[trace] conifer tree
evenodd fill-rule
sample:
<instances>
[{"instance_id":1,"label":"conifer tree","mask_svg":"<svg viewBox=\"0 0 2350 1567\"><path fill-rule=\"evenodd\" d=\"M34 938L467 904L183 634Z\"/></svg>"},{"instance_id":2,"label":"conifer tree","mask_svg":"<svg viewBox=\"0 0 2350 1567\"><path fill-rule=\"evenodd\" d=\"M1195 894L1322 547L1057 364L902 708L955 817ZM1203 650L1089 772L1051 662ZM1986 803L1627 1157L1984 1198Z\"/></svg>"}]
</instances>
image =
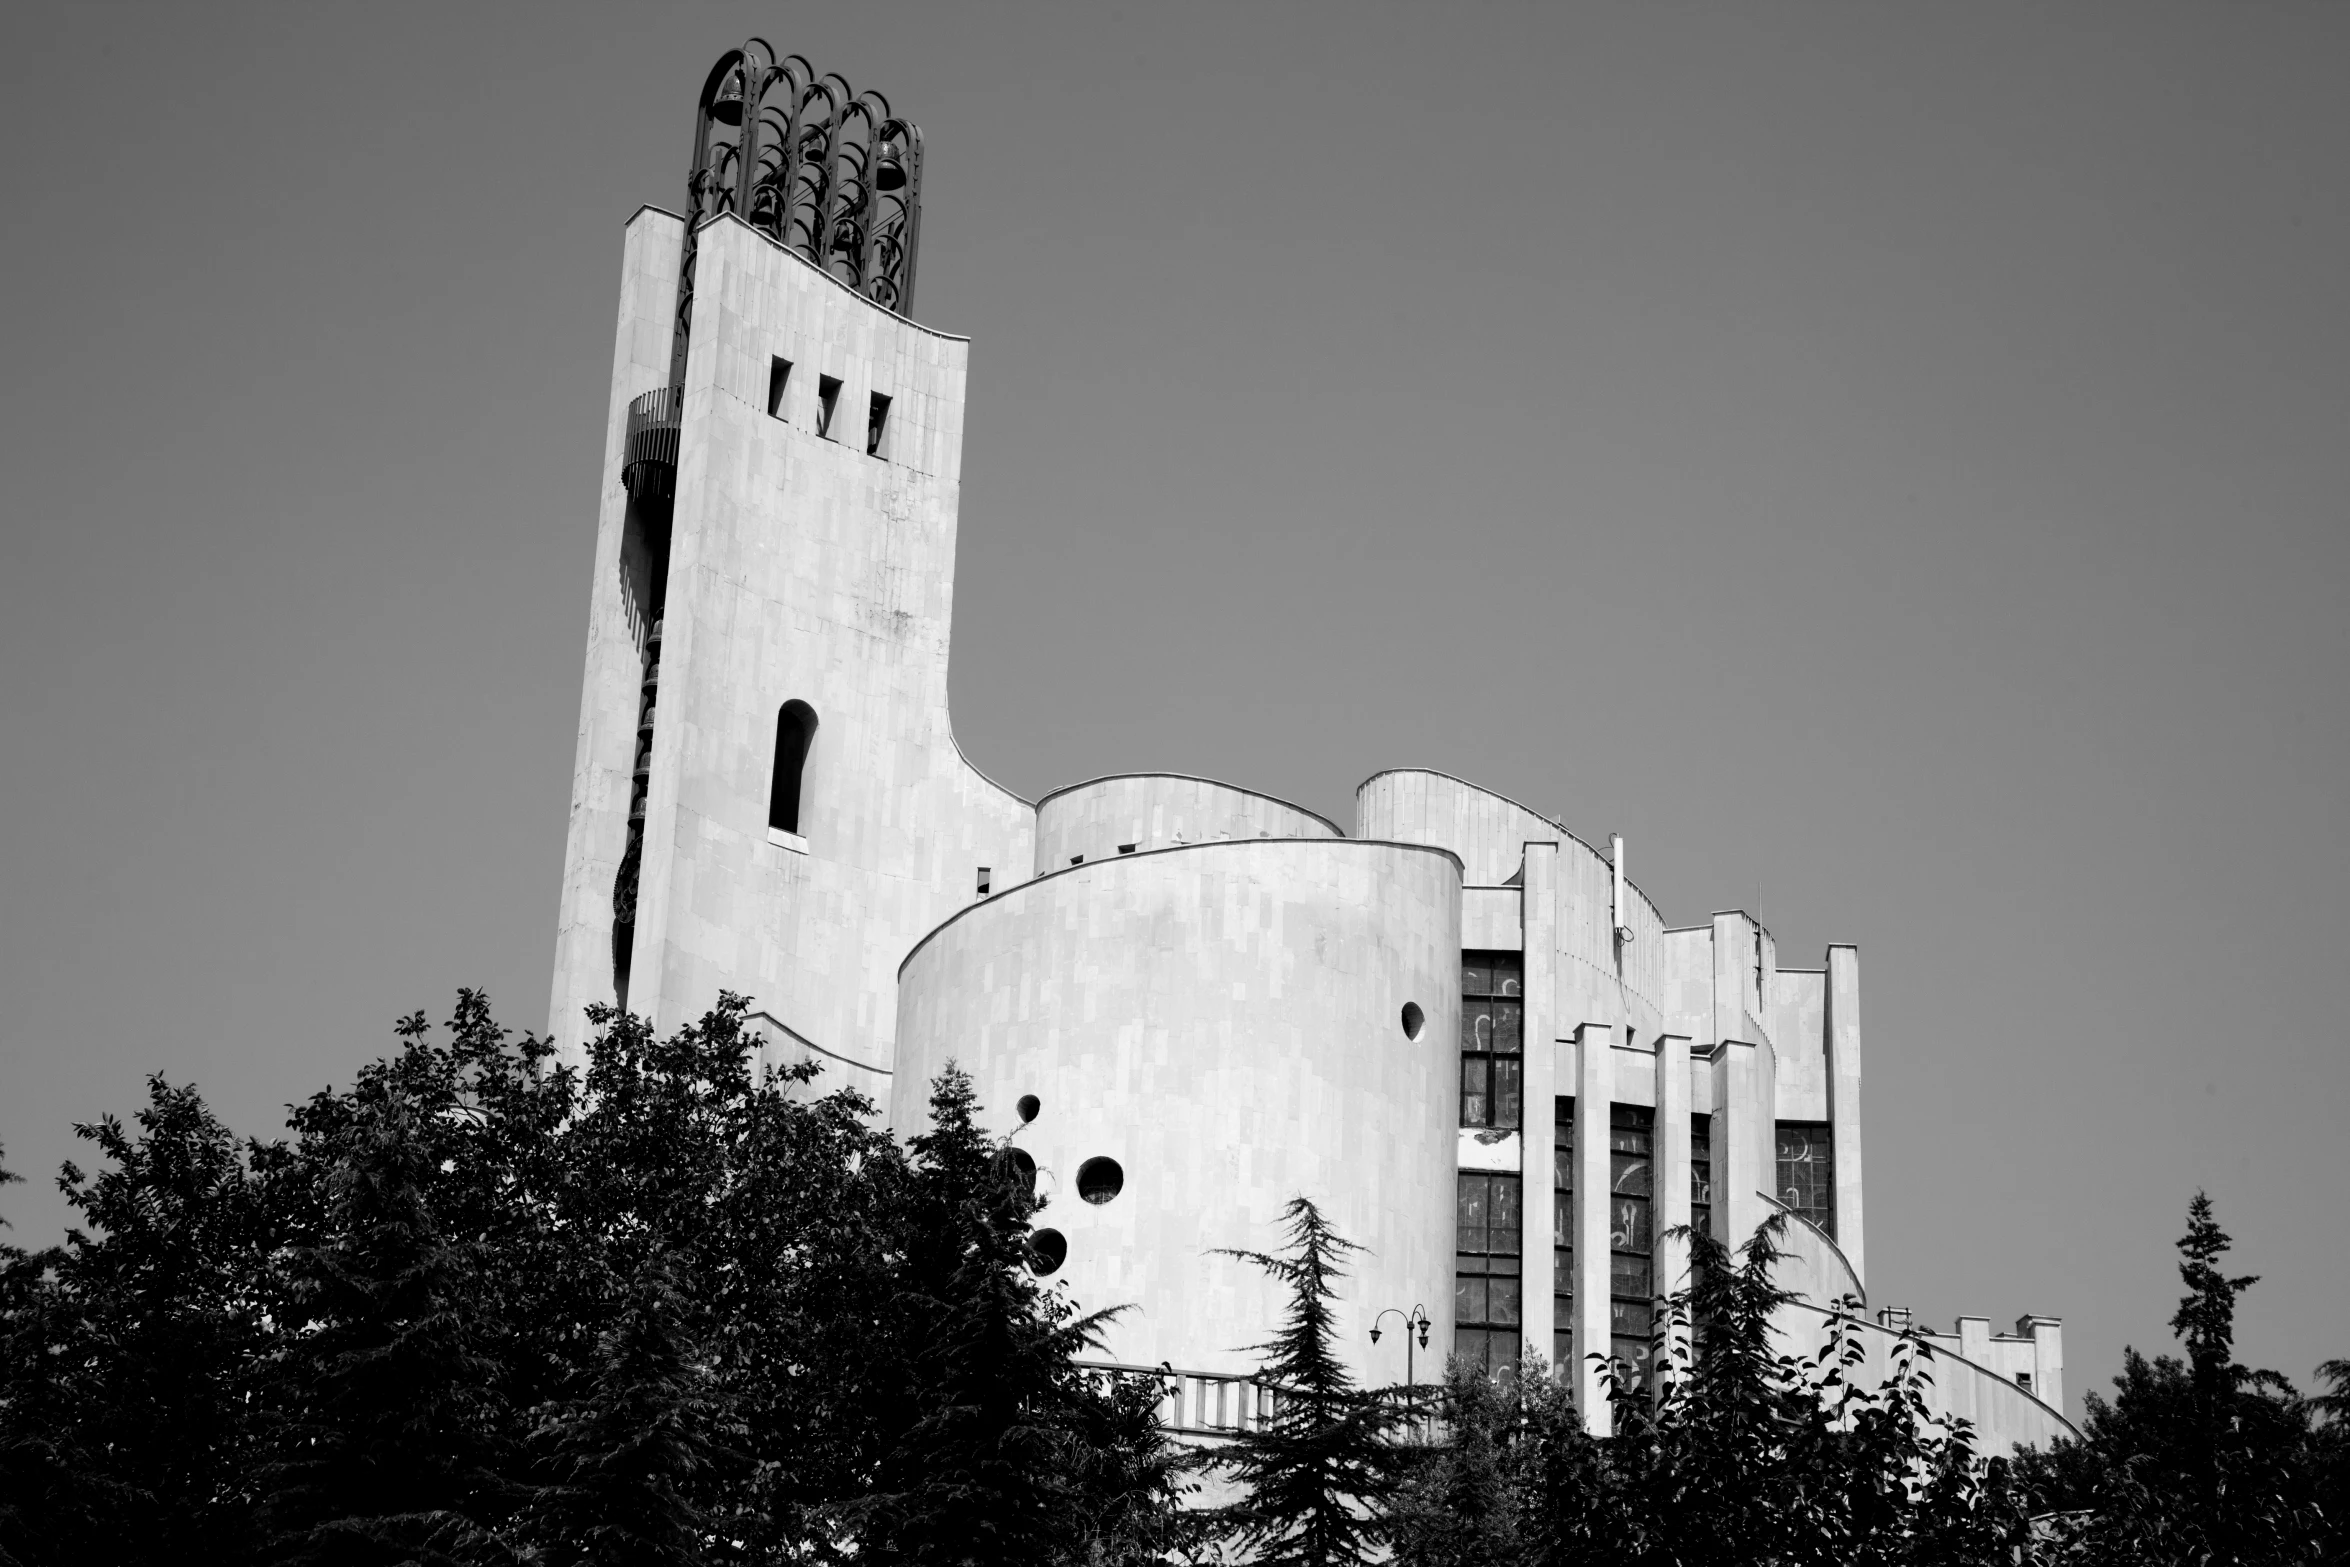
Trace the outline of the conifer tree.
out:
<instances>
[{"instance_id":1,"label":"conifer tree","mask_svg":"<svg viewBox=\"0 0 2350 1567\"><path fill-rule=\"evenodd\" d=\"M1399 1475L1399 1456L1388 1438L1398 1416L1386 1396L1358 1388L1337 1354L1332 1306L1348 1255L1363 1248L1339 1236L1312 1201L1300 1195L1285 1207L1281 1220L1288 1245L1281 1255L1230 1249L1222 1253L1256 1265L1288 1289L1284 1321L1275 1336L1254 1348L1265 1356L1257 1377L1274 1388L1274 1412L1263 1423L1239 1434L1216 1460L1243 1493L1214 1518L1230 1540L1262 1567L1336 1567L1379 1560L1389 1531L1388 1513Z\"/></svg>"},{"instance_id":2,"label":"conifer tree","mask_svg":"<svg viewBox=\"0 0 2350 1567\"><path fill-rule=\"evenodd\" d=\"M861 1542L860 1558L890 1564L1073 1563L1104 1537L1094 1520L1139 1500L1122 1487L1168 1483L1159 1432L1136 1416L1148 1405L1122 1404L1094 1385L1073 1361L1099 1340L1114 1310L1079 1317L1060 1292L1041 1289L1033 1277L1030 1220L1039 1204L1024 1169L976 1126L969 1080L951 1066L933 1085L931 1129L910 1142L915 1164L895 1324L906 1367L897 1430L881 1456L872 1494L843 1510Z\"/></svg>"}]
</instances>

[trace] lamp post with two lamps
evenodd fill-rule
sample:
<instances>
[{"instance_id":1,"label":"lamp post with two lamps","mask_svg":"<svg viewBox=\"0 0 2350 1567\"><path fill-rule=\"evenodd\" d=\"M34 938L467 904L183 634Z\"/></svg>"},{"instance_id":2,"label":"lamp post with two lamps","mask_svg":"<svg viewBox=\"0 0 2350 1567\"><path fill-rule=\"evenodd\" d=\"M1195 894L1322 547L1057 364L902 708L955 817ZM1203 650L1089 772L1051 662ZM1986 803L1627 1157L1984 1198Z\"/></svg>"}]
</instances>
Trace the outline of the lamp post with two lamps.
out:
<instances>
[{"instance_id":1,"label":"lamp post with two lamps","mask_svg":"<svg viewBox=\"0 0 2350 1567\"><path fill-rule=\"evenodd\" d=\"M1427 1346L1432 1320L1421 1305L1416 1303L1408 1312L1395 1308L1389 1308L1379 1313L1368 1335L1375 1345L1383 1334L1380 1324L1388 1314L1402 1317L1406 1336L1407 1368L1407 1388L1416 1388L1414 1365L1415 1335L1419 1349Z\"/></svg>"}]
</instances>

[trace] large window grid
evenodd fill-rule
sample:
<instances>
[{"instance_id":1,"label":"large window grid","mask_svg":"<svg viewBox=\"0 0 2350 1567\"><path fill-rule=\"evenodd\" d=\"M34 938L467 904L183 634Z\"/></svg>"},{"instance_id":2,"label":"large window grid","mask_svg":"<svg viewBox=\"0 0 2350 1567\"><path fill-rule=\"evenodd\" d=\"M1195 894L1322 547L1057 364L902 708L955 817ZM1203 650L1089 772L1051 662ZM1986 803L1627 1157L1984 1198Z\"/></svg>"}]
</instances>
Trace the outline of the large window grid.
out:
<instances>
[{"instance_id":1,"label":"large window grid","mask_svg":"<svg viewBox=\"0 0 2350 1567\"><path fill-rule=\"evenodd\" d=\"M1781 1122L1776 1126L1776 1196L1781 1203L1816 1226L1831 1239L1835 1238L1835 1180L1832 1129L1827 1123Z\"/></svg>"},{"instance_id":2,"label":"large window grid","mask_svg":"<svg viewBox=\"0 0 2350 1567\"><path fill-rule=\"evenodd\" d=\"M1454 1354L1470 1365L1505 1377L1515 1374L1521 1334L1521 1177L1511 1174L1463 1171L1457 1173L1457 1220Z\"/></svg>"},{"instance_id":3,"label":"large window grid","mask_svg":"<svg viewBox=\"0 0 2350 1567\"><path fill-rule=\"evenodd\" d=\"M1573 1365L1574 1241L1574 1097L1561 1097L1554 1100L1553 1163L1553 1322L1552 1371L1562 1374Z\"/></svg>"},{"instance_id":4,"label":"large window grid","mask_svg":"<svg viewBox=\"0 0 2350 1567\"><path fill-rule=\"evenodd\" d=\"M1474 1128L1517 1129L1522 1119L1523 954L1512 952L1464 951L1461 1050L1461 1126Z\"/></svg>"},{"instance_id":5,"label":"large window grid","mask_svg":"<svg viewBox=\"0 0 2350 1567\"><path fill-rule=\"evenodd\" d=\"M1653 1111L1645 1107L1618 1104L1611 1107L1610 1124L1611 1184L1610 1205L1610 1355L1645 1383L1649 1373L1654 1306L1653 1240L1654 1220Z\"/></svg>"}]
</instances>

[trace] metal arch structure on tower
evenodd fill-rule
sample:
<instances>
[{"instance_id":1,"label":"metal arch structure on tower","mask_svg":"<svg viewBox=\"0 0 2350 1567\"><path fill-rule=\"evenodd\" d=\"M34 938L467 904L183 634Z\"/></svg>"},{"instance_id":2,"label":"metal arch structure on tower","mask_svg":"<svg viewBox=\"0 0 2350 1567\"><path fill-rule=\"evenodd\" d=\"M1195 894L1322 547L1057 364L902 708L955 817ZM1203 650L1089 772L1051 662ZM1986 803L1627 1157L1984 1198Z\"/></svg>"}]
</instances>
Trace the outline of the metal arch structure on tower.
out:
<instances>
[{"instance_id":1,"label":"metal arch structure on tower","mask_svg":"<svg viewBox=\"0 0 2350 1567\"><path fill-rule=\"evenodd\" d=\"M911 315L919 240L922 139L919 127L895 114L885 96L872 90L859 94L837 73L818 75L804 56L776 56L766 40L755 38L718 58L698 99L670 381L682 385L690 322L698 231L708 220L730 213L901 317Z\"/></svg>"}]
</instances>

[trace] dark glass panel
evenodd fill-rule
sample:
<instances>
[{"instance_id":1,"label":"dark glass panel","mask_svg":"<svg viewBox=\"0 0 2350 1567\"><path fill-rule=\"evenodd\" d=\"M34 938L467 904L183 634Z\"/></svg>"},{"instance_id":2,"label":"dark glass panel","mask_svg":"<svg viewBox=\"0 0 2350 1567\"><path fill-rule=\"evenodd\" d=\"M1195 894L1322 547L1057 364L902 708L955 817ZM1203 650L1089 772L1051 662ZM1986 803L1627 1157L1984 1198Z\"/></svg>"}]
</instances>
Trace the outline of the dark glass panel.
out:
<instances>
[{"instance_id":1,"label":"dark glass panel","mask_svg":"<svg viewBox=\"0 0 2350 1567\"><path fill-rule=\"evenodd\" d=\"M1497 1000L1491 1003L1491 1049L1498 1053L1518 1053L1522 1048L1522 1020L1523 1006L1521 1002Z\"/></svg>"},{"instance_id":2,"label":"dark glass panel","mask_svg":"<svg viewBox=\"0 0 2350 1567\"><path fill-rule=\"evenodd\" d=\"M1645 1300L1653 1296L1651 1261L1648 1257L1615 1255L1610 1258L1610 1295Z\"/></svg>"},{"instance_id":3,"label":"dark glass panel","mask_svg":"<svg viewBox=\"0 0 2350 1567\"><path fill-rule=\"evenodd\" d=\"M1520 1250L1521 1216L1521 1181L1517 1177L1497 1176L1491 1178L1491 1201L1488 1221L1488 1249L1491 1253L1515 1256Z\"/></svg>"},{"instance_id":4,"label":"dark glass panel","mask_svg":"<svg viewBox=\"0 0 2350 1567\"><path fill-rule=\"evenodd\" d=\"M1471 998L1463 1000L1461 1018L1461 1046L1464 1051L1483 1051L1489 1049L1492 1036L1491 1002Z\"/></svg>"},{"instance_id":5,"label":"dark glass panel","mask_svg":"<svg viewBox=\"0 0 2350 1567\"><path fill-rule=\"evenodd\" d=\"M1489 1125L1491 1116L1489 1090L1490 1060L1481 1056L1469 1056L1461 1060L1461 1089L1460 1124L1469 1128Z\"/></svg>"},{"instance_id":6,"label":"dark glass panel","mask_svg":"<svg viewBox=\"0 0 2350 1567\"><path fill-rule=\"evenodd\" d=\"M1521 1281L1516 1278L1497 1278L1489 1280L1488 1314L1483 1320L1496 1325L1515 1326L1520 1324Z\"/></svg>"},{"instance_id":7,"label":"dark glass panel","mask_svg":"<svg viewBox=\"0 0 2350 1567\"><path fill-rule=\"evenodd\" d=\"M1645 1149L1637 1153L1617 1152L1611 1154L1611 1188L1618 1196L1647 1198L1653 1195L1652 1179L1654 1167Z\"/></svg>"},{"instance_id":8,"label":"dark glass panel","mask_svg":"<svg viewBox=\"0 0 2350 1567\"><path fill-rule=\"evenodd\" d=\"M1523 995L1523 959L1521 954L1495 954L1493 959L1492 990L1494 994L1516 997Z\"/></svg>"},{"instance_id":9,"label":"dark glass panel","mask_svg":"<svg viewBox=\"0 0 2350 1567\"><path fill-rule=\"evenodd\" d=\"M1618 1197L1611 1204L1611 1250L1646 1255L1652 1250L1652 1216L1650 1203L1646 1199Z\"/></svg>"},{"instance_id":10,"label":"dark glass panel","mask_svg":"<svg viewBox=\"0 0 2350 1567\"><path fill-rule=\"evenodd\" d=\"M1490 986L1491 964L1483 954L1463 954L1463 994L1468 995L1483 995L1489 993Z\"/></svg>"},{"instance_id":11,"label":"dark glass panel","mask_svg":"<svg viewBox=\"0 0 2350 1567\"><path fill-rule=\"evenodd\" d=\"M1459 1250L1481 1252L1485 1249L1484 1234L1487 1223L1489 1188L1487 1176L1463 1172L1457 1176L1457 1216L1459 1228Z\"/></svg>"},{"instance_id":12,"label":"dark glass panel","mask_svg":"<svg viewBox=\"0 0 2350 1567\"><path fill-rule=\"evenodd\" d=\"M1522 1109L1522 1060L1514 1057L1493 1058L1493 1127L1516 1130L1520 1126Z\"/></svg>"}]
</instances>

